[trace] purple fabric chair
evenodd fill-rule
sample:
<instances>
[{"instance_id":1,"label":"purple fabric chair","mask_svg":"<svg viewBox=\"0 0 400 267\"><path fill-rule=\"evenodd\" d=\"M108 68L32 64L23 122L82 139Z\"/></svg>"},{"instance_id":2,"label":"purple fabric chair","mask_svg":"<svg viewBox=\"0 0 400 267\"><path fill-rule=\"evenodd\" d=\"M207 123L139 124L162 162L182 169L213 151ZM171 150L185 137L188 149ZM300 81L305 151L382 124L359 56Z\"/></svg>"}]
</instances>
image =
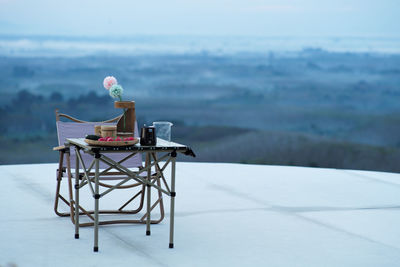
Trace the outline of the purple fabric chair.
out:
<instances>
[{"instance_id":1,"label":"purple fabric chair","mask_svg":"<svg viewBox=\"0 0 400 267\"><path fill-rule=\"evenodd\" d=\"M56 124L57 128L58 140L59 145L62 146L66 142L66 138L80 138L84 137L88 134L94 134L94 125L116 125L116 123L94 122L83 122L79 123L75 122L69 122L57 121ZM125 161L125 166L131 168L142 167L142 158L141 154L138 154ZM108 156L115 161L118 161L124 158L127 154L117 154L113 153ZM94 158L84 153L82 155L85 164L87 167ZM71 148L70 155L70 160L74 168L75 160L75 150ZM135 123L135 133L134 135L137 139L138 135L138 130L137 123ZM100 163L100 168L107 168L108 166L101 162ZM65 161L62 167L67 167Z\"/></svg>"},{"instance_id":2,"label":"purple fabric chair","mask_svg":"<svg viewBox=\"0 0 400 267\"><path fill-rule=\"evenodd\" d=\"M56 109L56 121L58 140L59 146L53 149L60 152L59 167L57 171L57 183L54 210L57 215L63 217L70 216L73 223L75 223L73 204L73 192L72 181L75 172L70 169L74 169L76 156L73 148L70 149L65 147L66 138L81 138L89 134L94 134L94 125L115 125L122 115L106 121L100 122L88 122L77 119L65 114L60 113ZM136 183L131 183L133 184L121 186L121 189L128 189L133 191L131 198L120 207L114 210L103 210L99 213L114 214L137 214L143 207L144 197L145 191L143 186ZM131 169L142 168L142 155L139 153L124 161L124 166ZM100 185L106 187L110 187L114 184L106 183L112 180L118 180L125 177L118 174L117 170L100 177ZM102 221L99 224L126 223L143 223L145 218L138 220L124 220ZM164 217L164 211L162 197L160 192L158 201L160 208L160 220L152 220L152 223L159 223ZM68 198L61 194L60 190L63 178L68 179ZM86 153L81 153L81 155L86 167L88 167L94 158ZM128 155L126 154L110 153L108 156L115 161L120 161ZM124 208L135 199L139 199L136 209L125 210ZM93 211L80 207L81 215L86 215L93 220L91 215ZM69 212L63 212L59 211L59 204L60 200L67 205ZM138 138L138 130L137 123L135 120L135 132L134 136ZM107 169L109 166L101 162L100 169ZM93 225L93 221L88 223L81 223L80 226L88 226ZM60 121L61 116L71 121L68 122ZM154 179L158 179L156 176Z\"/></svg>"}]
</instances>

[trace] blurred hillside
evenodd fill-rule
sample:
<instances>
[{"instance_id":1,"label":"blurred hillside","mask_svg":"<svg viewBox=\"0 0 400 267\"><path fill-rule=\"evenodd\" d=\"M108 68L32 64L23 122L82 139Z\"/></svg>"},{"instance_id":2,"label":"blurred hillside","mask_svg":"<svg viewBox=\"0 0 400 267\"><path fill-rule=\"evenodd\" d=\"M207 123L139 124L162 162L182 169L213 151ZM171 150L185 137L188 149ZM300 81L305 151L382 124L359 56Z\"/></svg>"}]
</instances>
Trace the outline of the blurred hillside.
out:
<instances>
[{"instance_id":1,"label":"blurred hillside","mask_svg":"<svg viewBox=\"0 0 400 267\"><path fill-rule=\"evenodd\" d=\"M189 144L197 151L199 156L196 160L331 167L399 171L397 165L400 146L400 55L360 53L332 53L317 49L306 49L296 53L251 53L231 55L215 55L206 53L182 55L123 56L62 58L58 57L3 57L0 61L1 78L0 127L1 131L0 142L3 148L0 154L0 164L56 161L56 155L49 148L56 145L54 109L58 108L63 112L85 120L101 120L117 116L119 111L113 108L113 101L102 86L102 79L108 75L114 75L125 89L123 98L136 100L138 125L158 120L174 121L173 140ZM41 151L33 158L21 149L28 143L31 152Z\"/></svg>"}]
</instances>

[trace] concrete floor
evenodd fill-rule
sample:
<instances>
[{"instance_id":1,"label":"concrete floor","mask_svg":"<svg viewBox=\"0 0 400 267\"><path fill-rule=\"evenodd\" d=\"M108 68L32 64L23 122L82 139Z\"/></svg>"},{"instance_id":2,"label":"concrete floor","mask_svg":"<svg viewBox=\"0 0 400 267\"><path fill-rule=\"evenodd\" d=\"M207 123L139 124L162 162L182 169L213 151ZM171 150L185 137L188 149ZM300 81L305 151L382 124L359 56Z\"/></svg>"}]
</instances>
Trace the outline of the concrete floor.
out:
<instances>
[{"instance_id":1,"label":"concrete floor","mask_svg":"<svg viewBox=\"0 0 400 267\"><path fill-rule=\"evenodd\" d=\"M116 225L99 227L99 253L93 253L93 231L91 227L81 228L79 241L74 239L74 228L69 218L57 217L53 211L56 164L16 165L0 165L0 266L228 266L400 266L400 174L329 169L275 166L198 163L178 163L175 233L175 249L168 249L169 217L159 224L152 226L152 236L145 236L145 225ZM88 190L82 192L82 202L92 205L90 197L84 197ZM119 199L119 194L112 199ZM170 210L167 202L166 211Z\"/></svg>"}]
</instances>

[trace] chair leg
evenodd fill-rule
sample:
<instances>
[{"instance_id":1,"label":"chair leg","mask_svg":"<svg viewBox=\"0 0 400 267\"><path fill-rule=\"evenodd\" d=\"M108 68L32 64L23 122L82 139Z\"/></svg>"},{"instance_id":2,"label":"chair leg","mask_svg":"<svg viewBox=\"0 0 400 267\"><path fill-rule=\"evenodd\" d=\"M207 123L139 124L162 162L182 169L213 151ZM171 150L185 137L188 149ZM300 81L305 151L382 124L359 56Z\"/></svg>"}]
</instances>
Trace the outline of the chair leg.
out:
<instances>
[{"instance_id":1,"label":"chair leg","mask_svg":"<svg viewBox=\"0 0 400 267\"><path fill-rule=\"evenodd\" d=\"M152 224L157 224L161 222L164 218L165 216L163 200L163 193L161 190L157 190L158 192L158 198L153 204L150 208L150 212L151 211L159 204L160 212L160 218L157 220L150 220L151 225ZM156 174L156 178L157 186L161 187L161 179L164 179L164 177L160 167L157 161L157 155L154 153L150 153L153 158L155 162ZM146 213L140 220L144 223L145 223L145 219L147 219L147 213L148 215L147 211Z\"/></svg>"},{"instance_id":2,"label":"chair leg","mask_svg":"<svg viewBox=\"0 0 400 267\"><path fill-rule=\"evenodd\" d=\"M57 170L57 176L56 174L57 180L56 189L54 206L54 210L57 215L61 217L65 217L70 215L69 213L61 212L58 209L59 205L59 201L60 199L66 204L69 206L70 204L60 193L60 189L62 180L63 172L65 171L65 167L64 169L63 165L65 151L61 150L60 153L59 166Z\"/></svg>"},{"instance_id":3,"label":"chair leg","mask_svg":"<svg viewBox=\"0 0 400 267\"><path fill-rule=\"evenodd\" d=\"M160 212L160 216L158 219L154 220L155 219L150 220L150 223L153 224L157 224L161 222L164 218L165 216L162 191L158 190L158 197L156 201L154 202L150 208L150 212L151 211L158 205L159 205ZM146 212L141 218L140 220L142 223L146 223L148 213ZM156 178L157 184L160 188L161 186L160 178Z\"/></svg>"},{"instance_id":4,"label":"chair leg","mask_svg":"<svg viewBox=\"0 0 400 267\"><path fill-rule=\"evenodd\" d=\"M144 199L144 186L142 186L142 190L137 193L131 198L122 205L117 211L124 212L123 209L135 199L140 195L142 195L141 196L138 208L136 210L132 210L127 213L134 213L132 214L138 213L141 209L142 211Z\"/></svg>"},{"instance_id":5,"label":"chair leg","mask_svg":"<svg viewBox=\"0 0 400 267\"><path fill-rule=\"evenodd\" d=\"M158 194L160 202L160 219L155 223L157 223L161 222L164 218L165 217L164 208L163 199L163 195L162 191L158 190ZM157 184L160 188L161 186L160 177L159 179L158 177L157 182Z\"/></svg>"}]
</instances>

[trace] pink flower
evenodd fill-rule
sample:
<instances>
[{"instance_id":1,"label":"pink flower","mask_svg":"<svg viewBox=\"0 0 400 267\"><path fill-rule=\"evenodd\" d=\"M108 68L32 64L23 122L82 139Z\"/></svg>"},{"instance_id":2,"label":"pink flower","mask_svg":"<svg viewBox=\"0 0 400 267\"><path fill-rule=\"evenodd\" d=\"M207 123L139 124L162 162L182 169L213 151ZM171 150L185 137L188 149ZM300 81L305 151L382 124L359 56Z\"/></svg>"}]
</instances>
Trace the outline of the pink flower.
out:
<instances>
[{"instance_id":1,"label":"pink flower","mask_svg":"<svg viewBox=\"0 0 400 267\"><path fill-rule=\"evenodd\" d=\"M113 85L117 84L117 81L115 77L111 76L107 76L104 80L103 83L103 87L104 85L105 89L109 90Z\"/></svg>"}]
</instances>

